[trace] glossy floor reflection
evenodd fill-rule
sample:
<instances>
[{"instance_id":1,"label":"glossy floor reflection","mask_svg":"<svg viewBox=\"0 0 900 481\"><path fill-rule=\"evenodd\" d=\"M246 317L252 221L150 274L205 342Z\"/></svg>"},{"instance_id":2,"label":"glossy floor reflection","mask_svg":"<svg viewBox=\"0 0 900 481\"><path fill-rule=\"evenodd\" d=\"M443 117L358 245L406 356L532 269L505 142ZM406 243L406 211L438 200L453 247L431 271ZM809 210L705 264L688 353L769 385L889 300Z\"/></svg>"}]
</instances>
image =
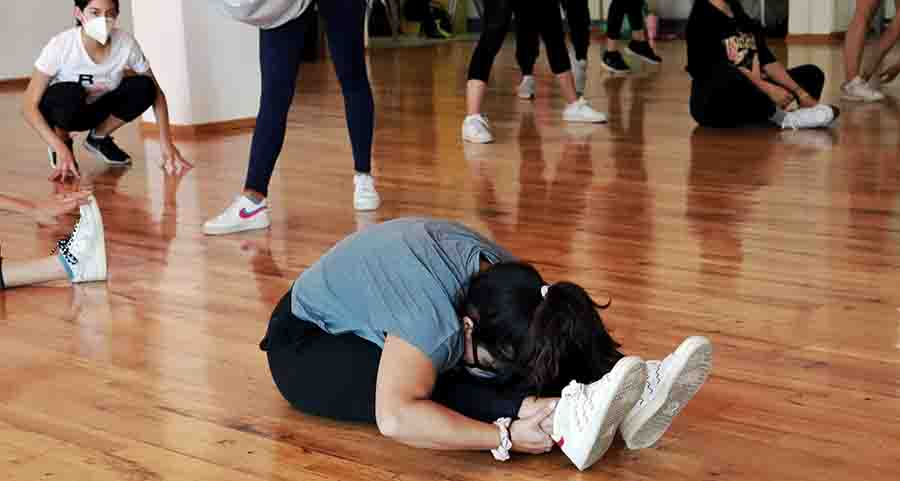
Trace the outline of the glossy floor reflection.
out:
<instances>
[{"instance_id":1,"label":"glossy floor reflection","mask_svg":"<svg viewBox=\"0 0 900 481\"><path fill-rule=\"evenodd\" d=\"M698 128L688 115L684 44L662 44L666 63L626 78L606 76L595 62L588 85L590 102L611 115L609 126L574 126L561 123L562 100L545 66L540 67L536 102L522 102L513 95L518 79L510 47L502 53L485 108L495 127L495 145L462 145L459 138L466 67L472 44L462 43L423 48L374 50L369 58L378 109L375 161L384 207L372 215L352 211L352 166L338 87L329 64L305 65L284 151L272 188L272 231L206 239L201 224L228 204L245 175L249 133L180 142L179 147L198 167L181 179L167 178L157 169L158 144L129 127L116 138L139 160L131 170L109 169L77 152L106 218L111 277L108 285L38 287L0 293L0 470L6 479L327 480L652 479L802 480L821 479L894 480L900 450L900 85L886 89L894 99L879 105L846 105L839 125L830 131L714 130ZM273 306L298 274L341 237L370 223L406 215L428 215L459 220L486 232L526 260L537 262L549 279L582 282L596 297L613 299L606 321L629 352L656 359L690 334L708 335L717 346L713 377L656 448L632 453L617 445L591 470L579 475L559 453L497 465L487 453L437 453L404 448L379 437L375 429L313 419L293 412L277 393L257 345ZM51 193L44 147L17 117L18 92L2 92L3 191L34 197ZM21 217L9 216L0 228L5 257L43 256L63 229L39 228ZM840 50L826 46L780 47L790 65L815 62L830 75L825 99L837 102Z\"/></svg>"}]
</instances>

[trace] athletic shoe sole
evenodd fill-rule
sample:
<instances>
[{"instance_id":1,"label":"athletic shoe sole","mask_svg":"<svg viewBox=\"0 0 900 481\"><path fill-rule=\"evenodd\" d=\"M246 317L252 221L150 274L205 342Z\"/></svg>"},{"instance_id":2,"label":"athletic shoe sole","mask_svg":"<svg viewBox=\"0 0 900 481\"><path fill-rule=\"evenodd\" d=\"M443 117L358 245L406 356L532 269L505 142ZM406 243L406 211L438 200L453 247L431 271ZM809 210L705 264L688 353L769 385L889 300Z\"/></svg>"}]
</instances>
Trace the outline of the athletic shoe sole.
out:
<instances>
[{"instance_id":1,"label":"athletic shoe sole","mask_svg":"<svg viewBox=\"0 0 900 481\"><path fill-rule=\"evenodd\" d=\"M360 201L354 200L354 210L364 212L370 211L374 211L378 209L381 205L381 201L379 200L373 202L371 201Z\"/></svg>"},{"instance_id":2,"label":"athletic shoe sole","mask_svg":"<svg viewBox=\"0 0 900 481\"><path fill-rule=\"evenodd\" d=\"M665 378L659 381L657 394L651 402L630 414L623 424L621 434L629 449L641 449L649 447L656 443L669 428L673 420L689 401L696 394L706 381L712 366L712 346L707 338L695 336L687 339L673 353L670 369Z\"/></svg>"},{"instance_id":3,"label":"athletic shoe sole","mask_svg":"<svg viewBox=\"0 0 900 481\"><path fill-rule=\"evenodd\" d=\"M129 165L133 162L130 157L124 162L118 162L107 158L104 154L87 142L85 141L83 144L84 148L87 150L99 160L109 165L114 166L125 166Z\"/></svg>"},{"instance_id":4,"label":"athletic shoe sole","mask_svg":"<svg viewBox=\"0 0 900 481\"><path fill-rule=\"evenodd\" d=\"M95 272L91 272L89 276L76 282L79 283L105 281L108 275L107 256L105 245L105 234L102 216L95 198L91 197L90 203L82 207L82 217L86 216L88 220L94 224L93 227L96 234L96 238L94 242L94 250L92 253L92 259L96 266Z\"/></svg>"},{"instance_id":5,"label":"athletic shoe sole","mask_svg":"<svg viewBox=\"0 0 900 481\"><path fill-rule=\"evenodd\" d=\"M575 466L580 470L585 470L602 458L612 444L619 426L641 397L646 381L646 368L644 362L638 357L626 357L619 361L613 369L607 376L611 376L610 381L604 381L611 384L609 393L600 402L595 404L589 424L583 427L585 431L592 433L594 440L587 452L586 460L583 464ZM573 440L567 443L564 435L555 441L569 458L580 458L584 451L575 446Z\"/></svg>"},{"instance_id":6,"label":"athletic shoe sole","mask_svg":"<svg viewBox=\"0 0 900 481\"><path fill-rule=\"evenodd\" d=\"M524 94L520 92L520 93L517 94L518 98L524 100L532 100L536 97L535 96L534 94Z\"/></svg>"},{"instance_id":7,"label":"athletic shoe sole","mask_svg":"<svg viewBox=\"0 0 900 481\"><path fill-rule=\"evenodd\" d=\"M648 64L654 65L658 65L662 62L644 56L634 51L627 46L625 49L627 53L636 57L642 61Z\"/></svg>"},{"instance_id":8,"label":"athletic shoe sole","mask_svg":"<svg viewBox=\"0 0 900 481\"><path fill-rule=\"evenodd\" d=\"M481 139L463 134L462 137L464 141L475 144L489 144L494 142L494 138L486 139Z\"/></svg>"},{"instance_id":9,"label":"athletic shoe sole","mask_svg":"<svg viewBox=\"0 0 900 481\"><path fill-rule=\"evenodd\" d=\"M574 116L568 116L564 114L562 119L567 122L577 123L596 124L603 124L608 123L608 118L596 119L597 120L592 119L588 119L580 117Z\"/></svg>"},{"instance_id":10,"label":"athletic shoe sole","mask_svg":"<svg viewBox=\"0 0 900 481\"><path fill-rule=\"evenodd\" d=\"M632 73L630 68L626 70L619 70L614 68L610 66L606 63L605 62L601 62L601 66L610 73L615 74L628 74Z\"/></svg>"},{"instance_id":11,"label":"athletic shoe sole","mask_svg":"<svg viewBox=\"0 0 900 481\"><path fill-rule=\"evenodd\" d=\"M249 231L265 229L270 228L271 222L267 215L261 222L258 218L251 221L238 224L234 224L229 226L208 226L204 223L203 231L205 235L212 236L225 235Z\"/></svg>"}]
</instances>

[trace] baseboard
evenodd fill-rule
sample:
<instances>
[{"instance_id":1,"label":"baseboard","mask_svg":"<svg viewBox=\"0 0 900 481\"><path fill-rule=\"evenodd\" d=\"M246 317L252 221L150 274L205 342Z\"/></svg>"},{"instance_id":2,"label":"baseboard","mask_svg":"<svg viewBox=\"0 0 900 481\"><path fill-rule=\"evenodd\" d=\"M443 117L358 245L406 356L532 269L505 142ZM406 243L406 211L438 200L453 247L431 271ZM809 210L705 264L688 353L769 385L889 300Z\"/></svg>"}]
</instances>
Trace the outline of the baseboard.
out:
<instances>
[{"instance_id":1,"label":"baseboard","mask_svg":"<svg viewBox=\"0 0 900 481\"><path fill-rule=\"evenodd\" d=\"M828 34L788 34L785 40L786 43L795 44L809 44L813 45L830 44L842 43L845 38L846 32L835 32Z\"/></svg>"},{"instance_id":2,"label":"baseboard","mask_svg":"<svg viewBox=\"0 0 900 481\"><path fill-rule=\"evenodd\" d=\"M170 129L173 135L178 138L192 138L209 136L214 135L232 135L250 131L256 126L256 117L252 118L246 118L227 121L192 125L172 125ZM152 122L140 121L140 130L141 134L146 136L158 134L159 130L158 124Z\"/></svg>"},{"instance_id":3,"label":"baseboard","mask_svg":"<svg viewBox=\"0 0 900 481\"><path fill-rule=\"evenodd\" d=\"M24 90L27 86L31 78L24 78L0 79L0 91L7 91Z\"/></svg>"}]
</instances>

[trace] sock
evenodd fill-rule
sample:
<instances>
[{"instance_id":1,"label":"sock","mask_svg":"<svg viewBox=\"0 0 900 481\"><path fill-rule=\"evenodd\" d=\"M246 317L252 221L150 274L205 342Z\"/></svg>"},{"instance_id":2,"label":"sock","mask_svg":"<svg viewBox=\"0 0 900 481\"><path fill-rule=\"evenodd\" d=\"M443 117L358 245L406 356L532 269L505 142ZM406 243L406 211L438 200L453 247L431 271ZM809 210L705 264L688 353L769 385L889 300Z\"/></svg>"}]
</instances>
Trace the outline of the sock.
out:
<instances>
[{"instance_id":1,"label":"sock","mask_svg":"<svg viewBox=\"0 0 900 481\"><path fill-rule=\"evenodd\" d=\"M782 125L788 113L781 109L776 108L775 113L770 117L770 121L780 126Z\"/></svg>"}]
</instances>

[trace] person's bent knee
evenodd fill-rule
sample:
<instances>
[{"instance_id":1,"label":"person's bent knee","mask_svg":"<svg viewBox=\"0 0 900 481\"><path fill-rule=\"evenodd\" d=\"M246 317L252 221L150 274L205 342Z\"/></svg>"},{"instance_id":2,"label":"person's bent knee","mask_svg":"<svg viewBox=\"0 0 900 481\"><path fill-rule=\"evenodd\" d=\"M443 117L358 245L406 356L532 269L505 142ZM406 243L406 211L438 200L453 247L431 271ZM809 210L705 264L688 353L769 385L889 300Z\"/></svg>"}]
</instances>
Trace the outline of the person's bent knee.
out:
<instances>
[{"instance_id":1,"label":"person's bent knee","mask_svg":"<svg viewBox=\"0 0 900 481\"><path fill-rule=\"evenodd\" d=\"M113 110L112 114L117 118L125 122L130 122L134 120L155 104L158 92L155 82L149 76L136 76L125 78L119 88L121 91L120 101Z\"/></svg>"}]
</instances>

